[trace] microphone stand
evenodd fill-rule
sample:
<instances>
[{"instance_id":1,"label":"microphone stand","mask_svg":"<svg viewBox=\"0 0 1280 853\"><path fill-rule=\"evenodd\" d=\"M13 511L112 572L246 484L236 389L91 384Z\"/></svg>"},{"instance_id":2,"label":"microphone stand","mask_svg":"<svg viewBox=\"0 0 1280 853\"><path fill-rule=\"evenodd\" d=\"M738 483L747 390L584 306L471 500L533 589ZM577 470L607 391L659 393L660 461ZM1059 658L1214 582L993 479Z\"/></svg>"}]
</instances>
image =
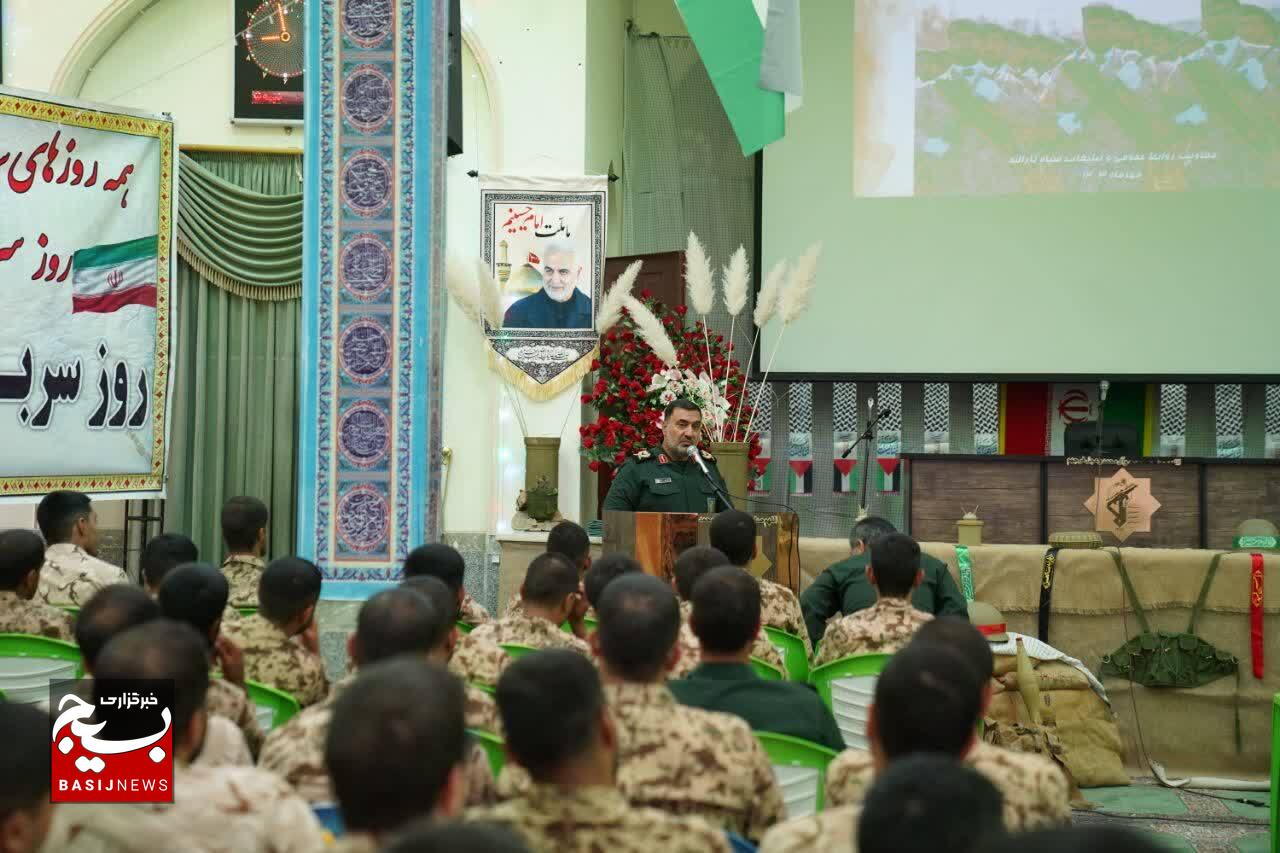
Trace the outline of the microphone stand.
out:
<instances>
[{"instance_id":1,"label":"microphone stand","mask_svg":"<svg viewBox=\"0 0 1280 853\"><path fill-rule=\"evenodd\" d=\"M861 490L861 497L859 517L865 516L867 512L867 492L869 468L869 459L870 443L874 435L880 415L869 418L866 428L858 436L853 444L841 454L841 459L847 458L859 445L863 445L863 464Z\"/></svg>"},{"instance_id":2,"label":"microphone stand","mask_svg":"<svg viewBox=\"0 0 1280 853\"><path fill-rule=\"evenodd\" d=\"M729 495L718 485L714 478L710 477L709 470L705 466L705 462L699 453L689 455L689 460L694 462L707 480L712 486L718 496L726 505L730 509L737 509ZM696 447L689 448L696 451Z\"/></svg>"}]
</instances>

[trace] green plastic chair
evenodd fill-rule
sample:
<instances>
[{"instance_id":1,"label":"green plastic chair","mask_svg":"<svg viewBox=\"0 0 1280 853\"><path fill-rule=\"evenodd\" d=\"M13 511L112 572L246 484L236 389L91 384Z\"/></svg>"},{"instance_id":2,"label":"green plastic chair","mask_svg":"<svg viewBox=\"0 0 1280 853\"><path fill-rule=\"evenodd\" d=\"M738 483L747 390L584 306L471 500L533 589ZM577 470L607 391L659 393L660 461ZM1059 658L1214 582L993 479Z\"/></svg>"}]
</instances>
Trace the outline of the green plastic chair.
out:
<instances>
[{"instance_id":1,"label":"green plastic chair","mask_svg":"<svg viewBox=\"0 0 1280 853\"><path fill-rule=\"evenodd\" d=\"M63 610L73 616L78 616L81 607L74 605L58 605L58 608Z\"/></svg>"},{"instance_id":2,"label":"green plastic chair","mask_svg":"<svg viewBox=\"0 0 1280 853\"><path fill-rule=\"evenodd\" d=\"M491 696L496 695L496 689L493 685L489 685L473 681L469 681L468 684L473 687Z\"/></svg>"},{"instance_id":3,"label":"green plastic chair","mask_svg":"<svg viewBox=\"0 0 1280 853\"><path fill-rule=\"evenodd\" d=\"M837 756L836 752L826 747L800 738L770 732L756 731L755 735L767 754L784 797L788 817L799 817L813 814L824 809L826 768Z\"/></svg>"},{"instance_id":4,"label":"green plastic chair","mask_svg":"<svg viewBox=\"0 0 1280 853\"><path fill-rule=\"evenodd\" d=\"M814 686L822 700L833 713L847 748L868 749L868 743L865 736L867 711L873 699L876 680L890 658L890 654L874 653L846 657L815 668L810 672L809 683Z\"/></svg>"},{"instance_id":5,"label":"green plastic chair","mask_svg":"<svg viewBox=\"0 0 1280 853\"><path fill-rule=\"evenodd\" d=\"M775 681L782 681L786 680L786 675L784 672L765 660L751 656L750 663L752 668L756 675L764 680Z\"/></svg>"},{"instance_id":6,"label":"green plastic chair","mask_svg":"<svg viewBox=\"0 0 1280 853\"><path fill-rule=\"evenodd\" d=\"M530 646L518 644L498 644L504 650L512 660L517 660L529 654L540 650Z\"/></svg>"},{"instance_id":7,"label":"green plastic chair","mask_svg":"<svg viewBox=\"0 0 1280 853\"><path fill-rule=\"evenodd\" d=\"M1270 847L1271 853L1280 853L1280 753L1280 694L1276 694L1273 699L1272 733L1270 775Z\"/></svg>"},{"instance_id":8,"label":"green plastic chair","mask_svg":"<svg viewBox=\"0 0 1280 853\"><path fill-rule=\"evenodd\" d=\"M505 751L504 740L496 734L478 729L467 729L468 733L478 742L486 754L494 777L498 777L505 763Z\"/></svg>"},{"instance_id":9,"label":"green plastic chair","mask_svg":"<svg viewBox=\"0 0 1280 853\"><path fill-rule=\"evenodd\" d=\"M783 660L788 679L794 681L803 682L807 681L809 673L809 661L803 640L798 636L776 628L766 626L764 630L768 640L780 654Z\"/></svg>"},{"instance_id":10,"label":"green plastic chair","mask_svg":"<svg viewBox=\"0 0 1280 853\"><path fill-rule=\"evenodd\" d=\"M459 632L465 635L470 633L474 630L475 626L472 624L459 619L455 623Z\"/></svg>"},{"instance_id":11,"label":"green plastic chair","mask_svg":"<svg viewBox=\"0 0 1280 853\"><path fill-rule=\"evenodd\" d=\"M235 608L239 612L242 617L249 617L257 614L259 609L257 606L244 606Z\"/></svg>"},{"instance_id":12,"label":"green plastic chair","mask_svg":"<svg viewBox=\"0 0 1280 853\"><path fill-rule=\"evenodd\" d=\"M36 635L0 633L0 688L10 702L28 704L46 703L49 699L49 684L53 681L83 678L83 664L79 648L72 643Z\"/></svg>"},{"instance_id":13,"label":"green plastic chair","mask_svg":"<svg viewBox=\"0 0 1280 853\"><path fill-rule=\"evenodd\" d=\"M246 693L255 706L255 713L262 730L266 732L285 723L300 711L300 704L296 698L289 693L274 687L254 681L246 679L245 685Z\"/></svg>"}]
</instances>

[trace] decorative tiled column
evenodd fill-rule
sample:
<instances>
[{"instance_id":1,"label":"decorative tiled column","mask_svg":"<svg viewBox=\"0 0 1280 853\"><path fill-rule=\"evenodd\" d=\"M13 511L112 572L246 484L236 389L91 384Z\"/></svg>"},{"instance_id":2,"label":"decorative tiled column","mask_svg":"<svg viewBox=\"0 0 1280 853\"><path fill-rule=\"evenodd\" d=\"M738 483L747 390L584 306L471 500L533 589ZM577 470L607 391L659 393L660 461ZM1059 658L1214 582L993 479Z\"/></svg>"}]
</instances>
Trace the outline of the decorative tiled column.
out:
<instances>
[{"instance_id":1,"label":"decorative tiled column","mask_svg":"<svg viewBox=\"0 0 1280 853\"><path fill-rule=\"evenodd\" d=\"M307 0L305 230L301 372L298 554L317 560L324 573L326 598L362 598L395 579L409 549L437 535L440 461L440 371L442 352L442 288L433 286L442 271L446 4L434 0Z\"/></svg>"}]
</instances>

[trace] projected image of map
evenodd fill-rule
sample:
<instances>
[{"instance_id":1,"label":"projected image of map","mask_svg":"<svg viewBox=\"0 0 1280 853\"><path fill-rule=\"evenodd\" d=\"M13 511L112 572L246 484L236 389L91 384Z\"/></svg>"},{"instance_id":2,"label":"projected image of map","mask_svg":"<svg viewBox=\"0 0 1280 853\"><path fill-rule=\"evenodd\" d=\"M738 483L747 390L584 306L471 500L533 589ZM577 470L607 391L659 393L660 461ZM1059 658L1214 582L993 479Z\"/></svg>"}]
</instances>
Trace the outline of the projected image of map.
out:
<instances>
[{"instance_id":1,"label":"projected image of map","mask_svg":"<svg viewBox=\"0 0 1280 853\"><path fill-rule=\"evenodd\" d=\"M1199 189L1280 187L1280 2L1245 3L1238 0L1114 0L1088 3L1062 0L855 0L854 194L880 196L1102 191L1178 191Z\"/></svg>"}]
</instances>

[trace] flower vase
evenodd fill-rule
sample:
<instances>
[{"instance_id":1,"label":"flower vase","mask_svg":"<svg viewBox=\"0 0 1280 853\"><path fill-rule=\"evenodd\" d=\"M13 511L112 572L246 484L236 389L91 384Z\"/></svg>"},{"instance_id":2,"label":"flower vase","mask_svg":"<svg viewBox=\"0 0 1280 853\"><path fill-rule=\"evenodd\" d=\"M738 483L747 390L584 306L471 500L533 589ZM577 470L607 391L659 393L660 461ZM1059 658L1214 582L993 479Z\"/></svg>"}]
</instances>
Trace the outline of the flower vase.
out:
<instances>
[{"instance_id":1,"label":"flower vase","mask_svg":"<svg viewBox=\"0 0 1280 853\"><path fill-rule=\"evenodd\" d=\"M740 509L746 509L748 496L750 443L746 442L712 442L709 449L716 459L718 469L725 482L729 495Z\"/></svg>"},{"instance_id":2,"label":"flower vase","mask_svg":"<svg viewBox=\"0 0 1280 853\"><path fill-rule=\"evenodd\" d=\"M536 522L552 521L558 511L558 461L561 439L557 437L526 437L524 441L526 453L525 490L526 503L525 513Z\"/></svg>"}]
</instances>

